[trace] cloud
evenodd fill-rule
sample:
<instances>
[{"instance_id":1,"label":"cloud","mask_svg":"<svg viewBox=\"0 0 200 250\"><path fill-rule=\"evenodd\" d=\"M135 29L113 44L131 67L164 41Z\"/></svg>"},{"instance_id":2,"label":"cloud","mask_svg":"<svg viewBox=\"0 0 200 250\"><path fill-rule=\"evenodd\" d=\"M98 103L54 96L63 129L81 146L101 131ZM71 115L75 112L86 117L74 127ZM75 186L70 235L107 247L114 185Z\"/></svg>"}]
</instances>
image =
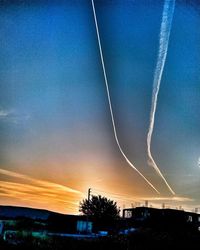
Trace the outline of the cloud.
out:
<instances>
[{"instance_id":1,"label":"cloud","mask_svg":"<svg viewBox=\"0 0 200 250\"><path fill-rule=\"evenodd\" d=\"M195 200L193 199L188 197L174 196L172 197L154 197L146 198L147 200L154 201L167 201L171 202L169 201L185 202L191 202Z\"/></svg>"},{"instance_id":2,"label":"cloud","mask_svg":"<svg viewBox=\"0 0 200 250\"><path fill-rule=\"evenodd\" d=\"M147 196L135 196L124 194L115 193L117 194L112 193L114 194L108 194L107 197L114 199L120 204L120 202L123 206L125 204L129 206L131 205L129 204L140 203L140 204L145 202L143 201L148 201L155 207L159 207L160 205L160 203L166 203L171 205L172 206L176 206L180 203L185 205L189 203L193 203L195 200L191 198L187 197L177 196L155 196L151 197Z\"/></svg>"},{"instance_id":3,"label":"cloud","mask_svg":"<svg viewBox=\"0 0 200 250\"><path fill-rule=\"evenodd\" d=\"M0 110L0 119L8 117L10 115L10 111L5 110L1 109Z\"/></svg>"},{"instance_id":4,"label":"cloud","mask_svg":"<svg viewBox=\"0 0 200 250\"><path fill-rule=\"evenodd\" d=\"M69 212L73 213L78 210L79 206L79 202L83 197L83 193L77 190L67 186L52 182L36 179L26 175L12 171L6 170L4 169L0 169L0 174L5 176L13 178L17 180L11 181L0 181L0 198L4 198L1 200L7 200L6 204L8 203L12 205L20 205L43 208L61 212ZM27 183L23 183L24 180Z\"/></svg>"},{"instance_id":5,"label":"cloud","mask_svg":"<svg viewBox=\"0 0 200 250\"><path fill-rule=\"evenodd\" d=\"M31 118L30 114L24 113L20 113L15 110L8 110L0 108L0 119L6 121L11 122L16 124L29 120Z\"/></svg>"},{"instance_id":6,"label":"cloud","mask_svg":"<svg viewBox=\"0 0 200 250\"><path fill-rule=\"evenodd\" d=\"M61 192L59 193L58 191L45 188L37 187L28 184L18 183L12 182L0 181L0 196L3 195L1 196L17 197L21 200L31 200L35 202L45 203L48 202L52 203L56 203L58 202L63 203L63 205L69 204L76 205L77 203L73 201L72 197L67 197L67 195Z\"/></svg>"},{"instance_id":7,"label":"cloud","mask_svg":"<svg viewBox=\"0 0 200 250\"><path fill-rule=\"evenodd\" d=\"M70 192L70 193L83 194L80 191L73 189L64 185L59 184L47 181L36 179L31 177L27 175L22 174L7 170L3 169L0 169L0 174L1 174L12 177L22 179L28 181L37 186L39 186L52 189L59 191Z\"/></svg>"}]
</instances>

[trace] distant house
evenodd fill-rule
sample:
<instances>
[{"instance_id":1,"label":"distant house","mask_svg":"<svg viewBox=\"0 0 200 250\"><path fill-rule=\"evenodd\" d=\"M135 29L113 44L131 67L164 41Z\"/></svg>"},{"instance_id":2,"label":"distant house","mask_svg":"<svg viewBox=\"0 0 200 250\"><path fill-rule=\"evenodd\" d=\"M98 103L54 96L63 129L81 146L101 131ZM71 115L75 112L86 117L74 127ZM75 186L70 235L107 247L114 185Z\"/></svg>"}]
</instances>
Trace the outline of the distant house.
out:
<instances>
[{"instance_id":1,"label":"distant house","mask_svg":"<svg viewBox=\"0 0 200 250\"><path fill-rule=\"evenodd\" d=\"M37 209L16 207L4 206L0 206L0 233L1 237L5 240L16 241L18 235L25 238L28 234L36 238L44 238L53 236L72 237L84 236L84 235L88 236L92 234L93 224L86 216L72 215L67 215L49 211L45 210Z\"/></svg>"},{"instance_id":2,"label":"distant house","mask_svg":"<svg viewBox=\"0 0 200 250\"><path fill-rule=\"evenodd\" d=\"M160 227L172 230L189 230L200 231L200 214L193 213L180 210L170 209L161 209L146 207L138 207L134 208L128 208L123 210L123 218L127 220L130 224L134 222L135 225L141 225L153 227Z\"/></svg>"},{"instance_id":3,"label":"distant house","mask_svg":"<svg viewBox=\"0 0 200 250\"><path fill-rule=\"evenodd\" d=\"M47 221L48 227L48 231L53 232L71 233L71 234L80 233L84 233L89 234L87 233L92 233L92 225L93 225L91 221L88 221L86 216L70 215L68 215L58 214L55 213L50 215Z\"/></svg>"},{"instance_id":4,"label":"distant house","mask_svg":"<svg viewBox=\"0 0 200 250\"><path fill-rule=\"evenodd\" d=\"M88 233L92 233L92 231L93 223L90 221L78 220L77 223L77 232L80 233L85 233L83 232Z\"/></svg>"}]
</instances>

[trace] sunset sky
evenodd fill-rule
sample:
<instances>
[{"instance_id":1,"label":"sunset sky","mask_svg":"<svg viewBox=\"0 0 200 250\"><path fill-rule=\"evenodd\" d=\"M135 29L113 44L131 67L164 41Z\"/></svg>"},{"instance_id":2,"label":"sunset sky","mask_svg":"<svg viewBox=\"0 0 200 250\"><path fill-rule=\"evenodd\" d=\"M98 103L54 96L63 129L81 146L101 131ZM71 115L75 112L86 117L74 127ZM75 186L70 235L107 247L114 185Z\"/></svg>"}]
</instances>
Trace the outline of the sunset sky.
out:
<instances>
[{"instance_id":1,"label":"sunset sky","mask_svg":"<svg viewBox=\"0 0 200 250\"><path fill-rule=\"evenodd\" d=\"M129 159L154 185L160 192L160 196L129 166L120 153L114 137L105 85L100 58L91 2L86 0L50 1L13 0L0 2L0 167L0 204L42 208L60 212L77 214L79 202L86 197L88 188L92 188L92 194L100 194L116 200L121 208L147 200L154 206L160 206L164 202L171 207L182 207L190 210L200 206L200 41L200 5L198 1L186 0L177 0L174 13L167 57L159 95L152 144L152 153L160 169L177 195L172 196L163 181L147 163L147 149L146 142L151 104L153 77L157 58L161 20L164 1L148 0L96 0L95 3L114 115L120 142Z\"/></svg>"}]
</instances>

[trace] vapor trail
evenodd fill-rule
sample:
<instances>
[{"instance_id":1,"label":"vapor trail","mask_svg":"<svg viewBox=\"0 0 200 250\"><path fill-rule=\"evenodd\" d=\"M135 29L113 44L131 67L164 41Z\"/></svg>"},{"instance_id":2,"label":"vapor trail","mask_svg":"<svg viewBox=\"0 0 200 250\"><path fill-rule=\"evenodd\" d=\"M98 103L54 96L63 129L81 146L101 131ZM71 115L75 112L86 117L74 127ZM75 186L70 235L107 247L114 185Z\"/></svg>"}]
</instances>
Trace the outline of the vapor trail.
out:
<instances>
[{"instance_id":1,"label":"vapor trail","mask_svg":"<svg viewBox=\"0 0 200 250\"><path fill-rule=\"evenodd\" d=\"M175 0L165 0L164 5L162 17L162 18L159 41L159 48L158 53L157 62L154 74L153 87L152 100L150 118L150 123L148 132L147 137L147 146L148 162L156 171L161 178L162 178L172 194L176 194L175 193L170 186L158 167L151 153L151 144L152 136L154 128L155 116L157 106L157 102L160 86L163 71L166 59L168 48L169 39L174 10L175 4Z\"/></svg>"},{"instance_id":2,"label":"vapor trail","mask_svg":"<svg viewBox=\"0 0 200 250\"><path fill-rule=\"evenodd\" d=\"M106 87L107 94L109 106L111 117L113 127L114 135L116 142L121 153L127 162L142 178L159 194L160 194L158 190L154 187L152 183L148 180L146 178L130 161L122 149L121 145L120 145L116 129L114 116L113 113L112 106L109 89L107 77L104 60L101 44L97 19L96 14L95 6L94 4L94 0L91 0L95 24L97 36L99 49L101 61L103 71L104 79Z\"/></svg>"}]
</instances>

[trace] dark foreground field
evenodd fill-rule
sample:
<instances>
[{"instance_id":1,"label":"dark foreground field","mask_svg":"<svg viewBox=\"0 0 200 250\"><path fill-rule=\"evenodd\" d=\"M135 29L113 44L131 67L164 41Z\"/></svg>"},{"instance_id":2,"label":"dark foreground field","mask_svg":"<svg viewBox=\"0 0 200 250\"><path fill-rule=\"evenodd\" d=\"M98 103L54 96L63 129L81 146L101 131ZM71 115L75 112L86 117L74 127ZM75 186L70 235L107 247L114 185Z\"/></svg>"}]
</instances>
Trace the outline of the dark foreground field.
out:
<instances>
[{"instance_id":1,"label":"dark foreground field","mask_svg":"<svg viewBox=\"0 0 200 250\"><path fill-rule=\"evenodd\" d=\"M1 240L0 243L0 250L80 250L84 249L91 250L140 250L152 249L156 250L160 249L165 250L171 250L175 249L188 250L199 249L200 243L200 235L192 235L188 233L178 233L178 232L171 234L167 232L162 232L154 231L150 229L146 229L128 236L115 236L105 237L94 239L84 239L60 238L54 238L43 240L35 239L31 238L27 238L20 243L16 245L7 243Z\"/></svg>"}]
</instances>

